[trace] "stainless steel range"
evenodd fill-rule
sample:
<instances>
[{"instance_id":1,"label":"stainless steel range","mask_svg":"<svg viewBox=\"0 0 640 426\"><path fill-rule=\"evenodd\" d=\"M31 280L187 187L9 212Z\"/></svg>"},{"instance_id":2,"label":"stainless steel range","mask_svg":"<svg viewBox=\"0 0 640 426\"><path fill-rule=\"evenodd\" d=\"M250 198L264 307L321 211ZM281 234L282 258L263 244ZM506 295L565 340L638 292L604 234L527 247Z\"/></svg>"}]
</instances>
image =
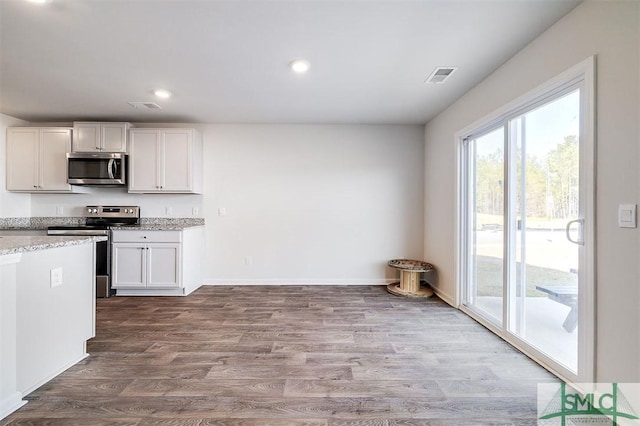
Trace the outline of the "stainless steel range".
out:
<instances>
[{"instance_id":1,"label":"stainless steel range","mask_svg":"<svg viewBox=\"0 0 640 426\"><path fill-rule=\"evenodd\" d=\"M111 229L115 227L138 225L140 217L140 210L139 206L87 206L85 209L85 225L57 226L48 227L47 231L48 235L63 235L74 236L83 235L106 236L108 240L96 243L96 295L103 298L110 297L113 293L111 287Z\"/></svg>"}]
</instances>

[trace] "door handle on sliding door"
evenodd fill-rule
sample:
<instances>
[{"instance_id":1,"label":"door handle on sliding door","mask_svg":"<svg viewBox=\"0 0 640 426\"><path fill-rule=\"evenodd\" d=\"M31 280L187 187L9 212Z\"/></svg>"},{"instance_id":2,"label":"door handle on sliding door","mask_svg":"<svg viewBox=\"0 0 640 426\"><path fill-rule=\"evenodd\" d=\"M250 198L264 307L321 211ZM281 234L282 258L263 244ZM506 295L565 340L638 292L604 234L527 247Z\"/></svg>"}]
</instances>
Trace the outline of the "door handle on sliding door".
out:
<instances>
[{"instance_id":1,"label":"door handle on sliding door","mask_svg":"<svg viewBox=\"0 0 640 426\"><path fill-rule=\"evenodd\" d=\"M584 241L582 237L583 232L584 220L585 219L576 219L568 222L566 226L566 238L571 242L575 244L582 245L584 245ZM572 226L575 223L579 224L578 233L579 236L577 240L575 240L571 237L570 233Z\"/></svg>"}]
</instances>

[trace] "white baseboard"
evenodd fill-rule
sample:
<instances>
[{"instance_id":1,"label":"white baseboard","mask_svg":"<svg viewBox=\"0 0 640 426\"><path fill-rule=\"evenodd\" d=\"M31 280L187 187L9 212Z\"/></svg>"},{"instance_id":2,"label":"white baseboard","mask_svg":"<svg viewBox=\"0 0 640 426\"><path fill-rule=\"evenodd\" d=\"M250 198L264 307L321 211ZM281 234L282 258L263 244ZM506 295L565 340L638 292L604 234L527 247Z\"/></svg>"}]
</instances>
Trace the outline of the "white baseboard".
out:
<instances>
[{"instance_id":1,"label":"white baseboard","mask_svg":"<svg viewBox=\"0 0 640 426\"><path fill-rule=\"evenodd\" d=\"M22 399L22 393L16 391L12 394L5 397L0 401L0 420L8 416L23 406L28 402Z\"/></svg>"},{"instance_id":2,"label":"white baseboard","mask_svg":"<svg viewBox=\"0 0 640 426\"><path fill-rule=\"evenodd\" d=\"M152 289L148 290L140 289L123 289L121 288L116 290L116 296L186 296L185 289L181 288L175 289Z\"/></svg>"},{"instance_id":3,"label":"white baseboard","mask_svg":"<svg viewBox=\"0 0 640 426\"><path fill-rule=\"evenodd\" d=\"M438 288L432 287L433 290L436 296L437 296L446 303L455 308L458 308L454 297L450 296L450 295L439 290Z\"/></svg>"},{"instance_id":4,"label":"white baseboard","mask_svg":"<svg viewBox=\"0 0 640 426\"><path fill-rule=\"evenodd\" d=\"M70 362L69 362L63 367L55 371L51 374L38 381L22 391L22 395L28 395L32 392L51 380L81 361L90 356L85 352L77 358Z\"/></svg>"},{"instance_id":5,"label":"white baseboard","mask_svg":"<svg viewBox=\"0 0 640 426\"><path fill-rule=\"evenodd\" d=\"M248 285L346 285L385 285L399 281L396 279L204 279L204 285L231 285L235 286Z\"/></svg>"}]
</instances>

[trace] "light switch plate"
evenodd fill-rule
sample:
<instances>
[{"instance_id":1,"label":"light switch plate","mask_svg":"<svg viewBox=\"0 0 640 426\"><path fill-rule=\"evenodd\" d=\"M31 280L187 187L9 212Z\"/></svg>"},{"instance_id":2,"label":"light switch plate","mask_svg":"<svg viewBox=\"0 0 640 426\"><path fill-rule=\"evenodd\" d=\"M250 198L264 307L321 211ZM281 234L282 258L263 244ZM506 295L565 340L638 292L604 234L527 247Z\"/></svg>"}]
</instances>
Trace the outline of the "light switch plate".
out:
<instances>
[{"instance_id":1,"label":"light switch plate","mask_svg":"<svg viewBox=\"0 0 640 426\"><path fill-rule=\"evenodd\" d=\"M636 204L620 204L618 211L618 226L622 228L636 228L637 226L636 214L637 206Z\"/></svg>"}]
</instances>

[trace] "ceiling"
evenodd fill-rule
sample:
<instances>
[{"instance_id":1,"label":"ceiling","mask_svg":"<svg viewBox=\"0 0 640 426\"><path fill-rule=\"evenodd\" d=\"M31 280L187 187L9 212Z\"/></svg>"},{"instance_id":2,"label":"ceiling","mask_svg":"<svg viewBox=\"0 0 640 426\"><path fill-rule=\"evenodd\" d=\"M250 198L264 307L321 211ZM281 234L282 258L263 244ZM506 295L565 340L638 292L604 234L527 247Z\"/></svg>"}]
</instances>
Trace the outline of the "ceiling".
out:
<instances>
[{"instance_id":1,"label":"ceiling","mask_svg":"<svg viewBox=\"0 0 640 426\"><path fill-rule=\"evenodd\" d=\"M386 0L159 0L50 0L42 5L20 0L0 0L0 113L30 121L123 120L138 122L244 123L371 123L424 124L461 96L574 7L581 0ZM425 80L438 65L459 67L444 84L424 84ZM295 75L287 66L293 58L305 58L312 66L306 75ZM133 109L127 101L156 102L161 110ZM152 93L155 88L165 88L174 94L168 101L156 98Z\"/></svg>"}]
</instances>

